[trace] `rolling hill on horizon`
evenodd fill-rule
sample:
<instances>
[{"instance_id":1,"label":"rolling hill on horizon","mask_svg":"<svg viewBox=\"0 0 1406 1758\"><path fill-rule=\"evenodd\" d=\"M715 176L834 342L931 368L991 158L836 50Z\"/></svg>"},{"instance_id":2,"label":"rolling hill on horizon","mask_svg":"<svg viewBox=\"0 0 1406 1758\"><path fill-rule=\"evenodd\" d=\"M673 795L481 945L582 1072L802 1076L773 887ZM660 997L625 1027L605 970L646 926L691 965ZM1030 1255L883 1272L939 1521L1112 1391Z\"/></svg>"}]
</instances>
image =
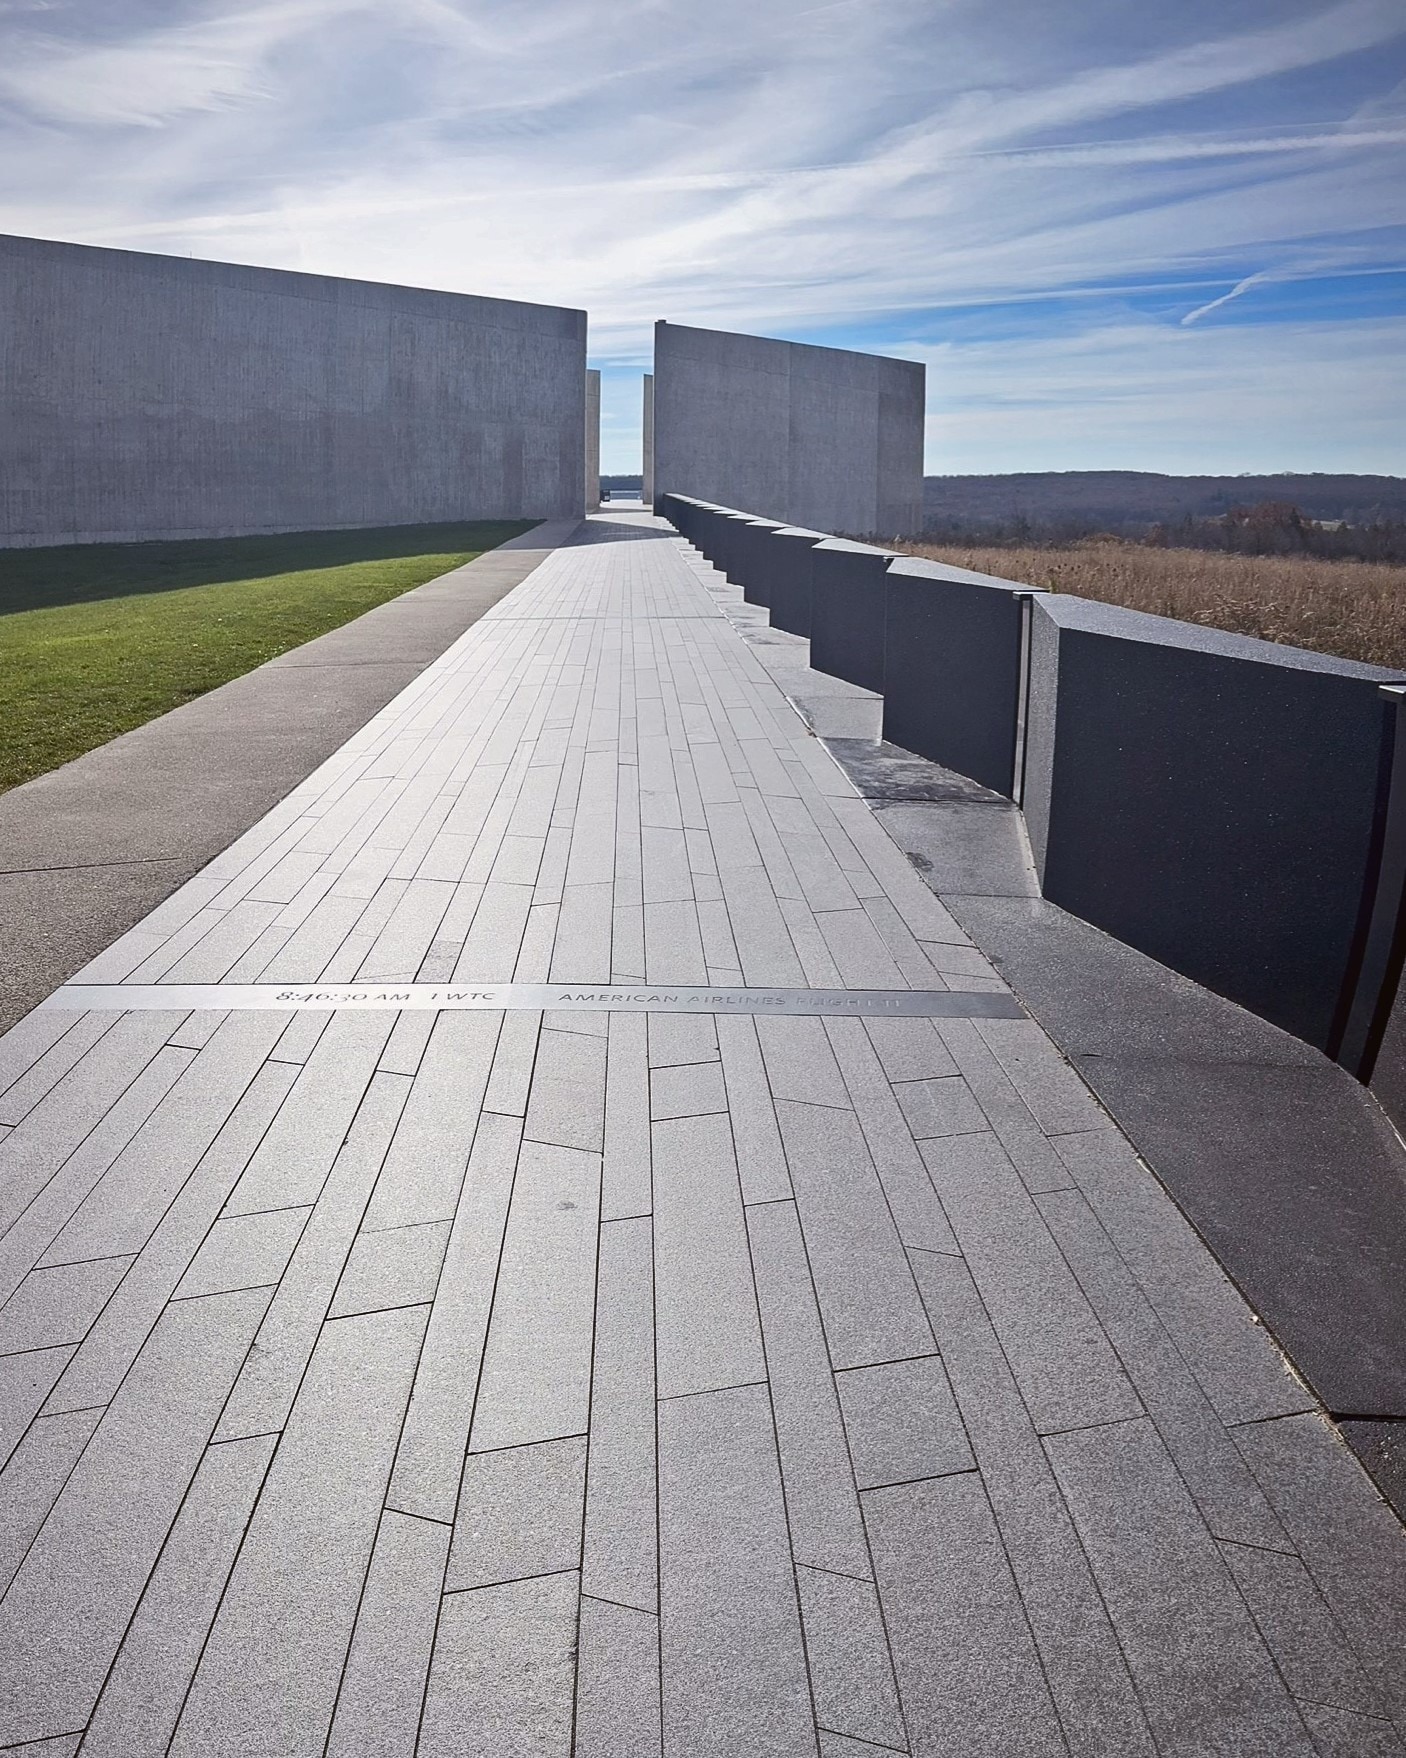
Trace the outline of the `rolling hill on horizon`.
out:
<instances>
[{"instance_id":1,"label":"rolling hill on horizon","mask_svg":"<svg viewBox=\"0 0 1406 1758\"><path fill-rule=\"evenodd\" d=\"M1314 520L1343 520L1352 525L1406 521L1406 477L1317 473L1178 476L1136 471L1074 471L981 475L926 476L924 480L924 528L978 533L1023 527L1034 533L1142 530L1152 524L1216 518L1230 510L1269 501L1290 503Z\"/></svg>"}]
</instances>

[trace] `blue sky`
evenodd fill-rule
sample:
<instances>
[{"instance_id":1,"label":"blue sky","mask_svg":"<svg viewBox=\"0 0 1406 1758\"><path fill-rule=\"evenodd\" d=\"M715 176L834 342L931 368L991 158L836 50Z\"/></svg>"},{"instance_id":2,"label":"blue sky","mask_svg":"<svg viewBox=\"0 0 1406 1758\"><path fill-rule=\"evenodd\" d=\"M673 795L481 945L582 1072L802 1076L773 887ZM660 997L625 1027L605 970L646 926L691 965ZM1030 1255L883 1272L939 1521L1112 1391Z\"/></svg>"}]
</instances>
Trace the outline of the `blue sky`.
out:
<instances>
[{"instance_id":1,"label":"blue sky","mask_svg":"<svg viewBox=\"0 0 1406 1758\"><path fill-rule=\"evenodd\" d=\"M640 382L656 317L922 358L928 368L930 471L1131 468L1177 471L1356 470L1406 474L1406 7L1398 0L1182 0L1152 8L1115 0L746 0L515 0L209 0L0 0L0 230L584 306L591 312L591 357L605 372L604 468L638 468Z\"/></svg>"}]
</instances>

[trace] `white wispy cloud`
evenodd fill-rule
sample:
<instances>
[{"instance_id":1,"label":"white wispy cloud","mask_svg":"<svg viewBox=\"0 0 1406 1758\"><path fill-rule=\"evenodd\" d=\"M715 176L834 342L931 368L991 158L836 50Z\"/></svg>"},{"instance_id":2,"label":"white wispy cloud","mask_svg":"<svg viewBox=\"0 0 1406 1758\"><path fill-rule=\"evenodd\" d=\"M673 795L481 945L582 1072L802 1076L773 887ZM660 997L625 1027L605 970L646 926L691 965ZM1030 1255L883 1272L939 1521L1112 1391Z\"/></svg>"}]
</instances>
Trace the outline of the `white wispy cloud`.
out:
<instances>
[{"instance_id":1,"label":"white wispy cloud","mask_svg":"<svg viewBox=\"0 0 1406 1758\"><path fill-rule=\"evenodd\" d=\"M971 156L1004 159L1012 163L1071 168L1082 166L1125 166L1165 164L1202 159L1232 160L1242 157L1274 156L1280 154L1393 147L1406 144L1406 119L1399 123L1372 127L1340 127L1328 124L1316 130L1296 129L1279 133L1242 136L1232 133L1124 139L1049 147L996 150Z\"/></svg>"},{"instance_id":2,"label":"white wispy cloud","mask_svg":"<svg viewBox=\"0 0 1406 1758\"><path fill-rule=\"evenodd\" d=\"M1226 0L1213 27L1209 5L1121 12L1084 0L1053 10L1026 0L712 0L705 9L676 0L262 0L199 0L127 14L86 0L35 12L0 3L0 229L587 306L595 354L606 363L643 361L655 317L787 334L838 329L890 339L921 314L930 336L946 312L1062 300L1108 307L1077 333L1114 335L1138 289L1189 282L1162 321L1185 338L1211 335L1224 305L1277 281L1314 282L1401 266L1406 223L1406 23L1397 0ZM982 357L999 397L1002 351Z\"/></svg>"},{"instance_id":3,"label":"white wispy cloud","mask_svg":"<svg viewBox=\"0 0 1406 1758\"><path fill-rule=\"evenodd\" d=\"M1180 319L1181 327L1189 327L1212 312L1241 297L1252 288L1273 279L1268 271L1258 271L1242 278L1227 292L1194 308Z\"/></svg>"},{"instance_id":4,"label":"white wispy cloud","mask_svg":"<svg viewBox=\"0 0 1406 1758\"><path fill-rule=\"evenodd\" d=\"M929 468L944 473L1127 467L1190 474L1292 470L1402 473L1400 360L1406 348L1405 315L1343 325L1295 322L1251 329L1184 328L1129 321L1050 337L931 346L910 343L909 353L927 362L930 388Z\"/></svg>"},{"instance_id":5,"label":"white wispy cloud","mask_svg":"<svg viewBox=\"0 0 1406 1758\"><path fill-rule=\"evenodd\" d=\"M0 94L43 120L82 126L157 125L191 112L244 105L272 96L274 88L264 72L271 54L303 33L332 25L339 17L364 8L347 0L280 0L279 4L233 11L111 42L77 45L47 33L19 37L0 76Z\"/></svg>"}]
</instances>

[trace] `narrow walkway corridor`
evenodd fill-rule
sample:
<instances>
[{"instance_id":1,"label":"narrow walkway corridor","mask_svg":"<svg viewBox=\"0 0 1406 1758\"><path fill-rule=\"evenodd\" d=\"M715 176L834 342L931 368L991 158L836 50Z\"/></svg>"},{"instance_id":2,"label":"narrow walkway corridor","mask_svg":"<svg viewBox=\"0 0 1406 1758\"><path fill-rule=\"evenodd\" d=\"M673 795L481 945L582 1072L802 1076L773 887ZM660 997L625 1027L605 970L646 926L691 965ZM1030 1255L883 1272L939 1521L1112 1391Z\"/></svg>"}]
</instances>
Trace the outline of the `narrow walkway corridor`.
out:
<instances>
[{"instance_id":1,"label":"narrow walkway corridor","mask_svg":"<svg viewBox=\"0 0 1406 1758\"><path fill-rule=\"evenodd\" d=\"M266 818L74 981L132 990L36 1011L0 1041L0 1744L34 1758L412 1758L863 1758L1406 1756L1406 1535L1159 1184L893 845L724 614L736 594L662 523L643 513L592 518ZM791 1013L759 996L722 1011L669 1012L670 989L920 991L933 1017ZM561 985L563 1007L396 1007L396 985ZM392 998L349 1007L180 1005L188 985L292 990L351 983Z\"/></svg>"}]
</instances>

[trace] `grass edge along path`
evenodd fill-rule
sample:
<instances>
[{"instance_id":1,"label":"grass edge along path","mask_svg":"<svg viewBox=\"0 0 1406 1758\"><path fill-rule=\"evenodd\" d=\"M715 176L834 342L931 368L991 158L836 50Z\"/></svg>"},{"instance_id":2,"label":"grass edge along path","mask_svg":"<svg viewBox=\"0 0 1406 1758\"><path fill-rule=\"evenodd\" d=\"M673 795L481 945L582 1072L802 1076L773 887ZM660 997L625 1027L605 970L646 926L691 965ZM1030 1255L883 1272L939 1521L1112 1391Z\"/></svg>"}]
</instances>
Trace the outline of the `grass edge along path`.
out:
<instances>
[{"instance_id":1,"label":"grass edge along path","mask_svg":"<svg viewBox=\"0 0 1406 1758\"><path fill-rule=\"evenodd\" d=\"M480 522L160 543L86 545L0 552L0 793L41 775L375 608L532 528L533 521Z\"/></svg>"}]
</instances>

